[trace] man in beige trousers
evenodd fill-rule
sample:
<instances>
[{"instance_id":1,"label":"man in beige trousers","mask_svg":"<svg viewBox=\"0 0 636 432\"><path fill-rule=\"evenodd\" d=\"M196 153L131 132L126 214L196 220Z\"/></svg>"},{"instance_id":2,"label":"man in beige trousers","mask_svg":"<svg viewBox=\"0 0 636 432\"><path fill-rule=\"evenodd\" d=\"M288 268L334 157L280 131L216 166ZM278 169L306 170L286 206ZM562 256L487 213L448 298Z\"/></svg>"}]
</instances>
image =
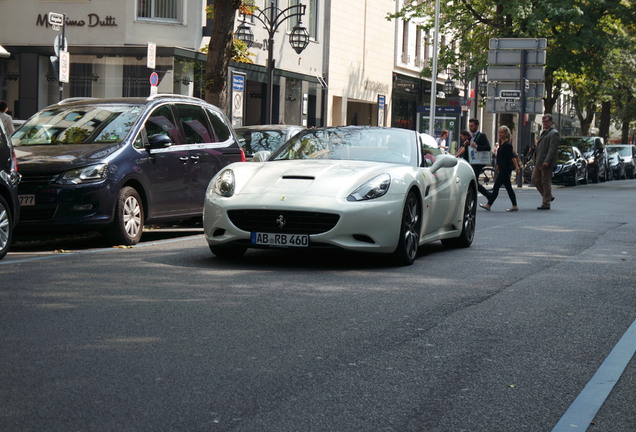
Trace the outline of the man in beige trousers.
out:
<instances>
[{"instance_id":1,"label":"man in beige trousers","mask_svg":"<svg viewBox=\"0 0 636 432\"><path fill-rule=\"evenodd\" d=\"M542 197L542 205L536 208L539 210L550 210L551 203L554 199L551 192L552 173L557 163L557 149L560 141L560 137L559 133L554 126L551 114L545 114L542 118L542 124L543 128L538 141L534 156L534 168L532 174L531 181L536 187Z\"/></svg>"}]
</instances>

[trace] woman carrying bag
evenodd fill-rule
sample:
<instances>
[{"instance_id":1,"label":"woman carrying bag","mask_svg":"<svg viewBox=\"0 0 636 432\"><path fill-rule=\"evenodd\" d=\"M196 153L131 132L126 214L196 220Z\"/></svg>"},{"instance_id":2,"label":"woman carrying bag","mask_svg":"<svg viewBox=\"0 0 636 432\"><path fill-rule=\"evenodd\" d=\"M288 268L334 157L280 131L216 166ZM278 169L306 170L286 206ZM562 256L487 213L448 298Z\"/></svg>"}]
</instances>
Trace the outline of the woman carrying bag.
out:
<instances>
[{"instance_id":1,"label":"woman carrying bag","mask_svg":"<svg viewBox=\"0 0 636 432\"><path fill-rule=\"evenodd\" d=\"M501 126L498 130L498 139L500 144L497 153L495 171L497 175L491 192L485 195L489 201L485 204L479 204L479 206L489 211L494 203L498 196L499 190L503 184L513 205L505 211L512 212L518 211L516 196L511 183L511 175L513 168L520 176L518 162L511 143L511 130L506 126Z\"/></svg>"}]
</instances>

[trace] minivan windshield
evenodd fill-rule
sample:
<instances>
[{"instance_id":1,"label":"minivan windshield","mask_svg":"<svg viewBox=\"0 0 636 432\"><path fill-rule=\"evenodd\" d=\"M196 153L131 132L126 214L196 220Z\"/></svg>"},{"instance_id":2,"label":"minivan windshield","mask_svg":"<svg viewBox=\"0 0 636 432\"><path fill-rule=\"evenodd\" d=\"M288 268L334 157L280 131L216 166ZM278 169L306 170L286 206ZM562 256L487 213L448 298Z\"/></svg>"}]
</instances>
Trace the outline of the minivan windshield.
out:
<instances>
[{"instance_id":1,"label":"minivan windshield","mask_svg":"<svg viewBox=\"0 0 636 432\"><path fill-rule=\"evenodd\" d=\"M68 106L60 105L39 112L25 123L12 137L13 146L44 145L102 143L113 143L122 141L128 134L145 107L137 105L94 104L78 105Z\"/></svg>"}]
</instances>

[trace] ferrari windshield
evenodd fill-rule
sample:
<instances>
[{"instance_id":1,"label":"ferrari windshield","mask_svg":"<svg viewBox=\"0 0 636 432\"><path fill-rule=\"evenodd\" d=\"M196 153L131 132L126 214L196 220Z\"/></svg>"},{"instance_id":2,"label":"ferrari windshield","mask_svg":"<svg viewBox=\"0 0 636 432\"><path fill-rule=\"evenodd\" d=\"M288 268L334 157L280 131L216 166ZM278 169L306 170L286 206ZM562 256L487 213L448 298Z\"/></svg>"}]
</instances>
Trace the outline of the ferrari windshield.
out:
<instances>
[{"instance_id":1,"label":"ferrari windshield","mask_svg":"<svg viewBox=\"0 0 636 432\"><path fill-rule=\"evenodd\" d=\"M112 143L122 141L128 134L143 110L144 106L130 105L87 104L85 105L59 106L41 111L24 124L12 137L13 146L101 143Z\"/></svg>"},{"instance_id":2,"label":"ferrari windshield","mask_svg":"<svg viewBox=\"0 0 636 432\"><path fill-rule=\"evenodd\" d=\"M269 160L310 159L325 159L372 161L412 165L417 165L417 145L416 136L413 131L393 128L353 127L336 127L338 128L314 129L306 130L291 138L287 143L271 156Z\"/></svg>"}]
</instances>

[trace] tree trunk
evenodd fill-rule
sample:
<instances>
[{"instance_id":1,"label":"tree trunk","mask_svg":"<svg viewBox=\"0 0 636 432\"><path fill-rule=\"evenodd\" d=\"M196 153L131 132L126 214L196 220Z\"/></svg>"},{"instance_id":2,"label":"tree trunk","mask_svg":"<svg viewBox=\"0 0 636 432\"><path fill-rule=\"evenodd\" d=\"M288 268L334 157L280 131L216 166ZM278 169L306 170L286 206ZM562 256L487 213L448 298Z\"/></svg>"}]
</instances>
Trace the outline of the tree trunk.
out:
<instances>
[{"instance_id":1,"label":"tree trunk","mask_svg":"<svg viewBox=\"0 0 636 432\"><path fill-rule=\"evenodd\" d=\"M599 129L599 136L603 137L606 142L607 142L609 135L611 119L611 108L612 106L611 101L602 102L601 109L601 113Z\"/></svg>"},{"instance_id":2,"label":"tree trunk","mask_svg":"<svg viewBox=\"0 0 636 432\"><path fill-rule=\"evenodd\" d=\"M232 56L235 13L241 3L241 0L214 0L214 17L211 37L208 49L205 74L205 100L219 107L225 112L227 112L227 78L229 62Z\"/></svg>"}]
</instances>

